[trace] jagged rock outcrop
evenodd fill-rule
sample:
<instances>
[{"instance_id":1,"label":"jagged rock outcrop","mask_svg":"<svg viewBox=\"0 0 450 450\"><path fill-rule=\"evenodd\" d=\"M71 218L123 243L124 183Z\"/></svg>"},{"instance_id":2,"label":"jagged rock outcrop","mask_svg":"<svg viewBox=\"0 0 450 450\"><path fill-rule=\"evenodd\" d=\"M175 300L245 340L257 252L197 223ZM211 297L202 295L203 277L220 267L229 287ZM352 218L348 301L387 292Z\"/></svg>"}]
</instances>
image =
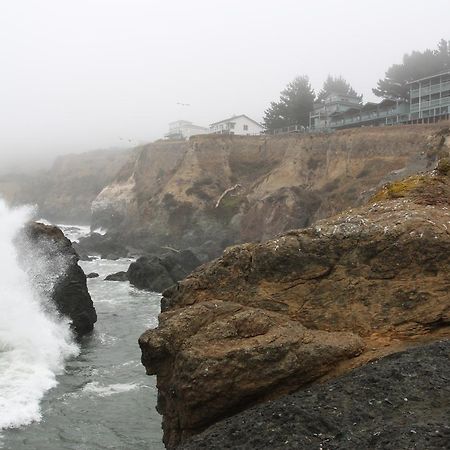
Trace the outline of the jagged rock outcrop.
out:
<instances>
[{"instance_id":1,"label":"jagged rock outcrop","mask_svg":"<svg viewBox=\"0 0 450 450\"><path fill-rule=\"evenodd\" d=\"M369 449L376 450L423 449L434 450L447 448L450 441L450 429L447 422L450 412L450 385L447 380L450 367L450 341L446 340L412 349L378 360L326 384L313 386L307 389L255 407L215 425L203 433L190 439L180 450L271 450L275 449L302 450L318 449L339 450Z\"/></svg>"},{"instance_id":2,"label":"jagged rock outcrop","mask_svg":"<svg viewBox=\"0 0 450 450\"><path fill-rule=\"evenodd\" d=\"M157 375L158 409L163 416L164 441L170 449L219 420L236 413L256 403L286 394L325 376L334 376L377 357L400 349L413 343L449 336L450 306L450 163L443 159L438 168L431 173L418 175L387 185L364 207L348 211L303 230L291 231L265 243L240 245L227 249L222 257L202 267L164 294L158 328L144 333L139 340L143 361L148 373Z\"/></svg>"},{"instance_id":3,"label":"jagged rock outcrop","mask_svg":"<svg viewBox=\"0 0 450 450\"><path fill-rule=\"evenodd\" d=\"M347 208L363 204L383 182L396 180L432 166L443 148L448 149L448 130L441 131L442 125L425 126L363 128L339 131L331 134L267 136L258 137L206 135L193 137L188 141L159 141L137 149L134 161L128 160L114 181L104 188L93 203L93 225L110 229L120 239L135 248L143 248L149 243L177 248L199 247L209 240L222 249L231 244L268 239L288 230L308 226L316 220L331 216Z\"/></svg>"},{"instance_id":4,"label":"jagged rock outcrop","mask_svg":"<svg viewBox=\"0 0 450 450\"><path fill-rule=\"evenodd\" d=\"M82 269L78 264L78 257L70 242L64 235L60 229L54 226L49 226L39 223L31 223L25 228L23 237L18 240L19 253L24 267L32 278L32 282L43 294L52 299L58 311L72 320L71 325L75 333L80 336L92 331L97 318L93 303L87 288L86 277Z\"/></svg>"}]
</instances>

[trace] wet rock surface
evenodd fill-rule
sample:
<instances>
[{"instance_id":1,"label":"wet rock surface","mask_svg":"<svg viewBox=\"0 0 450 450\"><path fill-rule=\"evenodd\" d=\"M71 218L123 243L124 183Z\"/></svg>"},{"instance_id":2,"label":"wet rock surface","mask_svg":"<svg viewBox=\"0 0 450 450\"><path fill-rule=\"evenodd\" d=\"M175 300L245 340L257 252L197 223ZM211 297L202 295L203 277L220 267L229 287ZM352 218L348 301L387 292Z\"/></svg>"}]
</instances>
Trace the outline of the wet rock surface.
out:
<instances>
[{"instance_id":1,"label":"wet rock surface","mask_svg":"<svg viewBox=\"0 0 450 450\"><path fill-rule=\"evenodd\" d=\"M450 179L442 164L437 170L387 185L367 206L349 211L304 230L294 230L262 244L245 244L227 249L222 257L201 267L164 294L158 328L144 333L139 340L147 373L157 375L159 412L163 415L164 443L171 449L216 422L256 404L293 392L319 379L336 376L378 357L401 350L410 345L450 336Z\"/></svg>"},{"instance_id":2,"label":"wet rock surface","mask_svg":"<svg viewBox=\"0 0 450 450\"><path fill-rule=\"evenodd\" d=\"M85 276L88 278L98 278L99 276L99 274L95 272L92 272L87 275Z\"/></svg>"},{"instance_id":3,"label":"wet rock surface","mask_svg":"<svg viewBox=\"0 0 450 450\"><path fill-rule=\"evenodd\" d=\"M450 440L450 427L448 421L450 414L450 386L448 375L450 368L450 341L446 340L403 352L374 361L335 380L303 390L257 406L217 424L180 446L180 450L248 450L279 449L306 450L313 449L336 450L373 449L386 450L411 449L446 449Z\"/></svg>"},{"instance_id":4,"label":"wet rock surface","mask_svg":"<svg viewBox=\"0 0 450 450\"><path fill-rule=\"evenodd\" d=\"M30 223L24 231L24 238L23 243L19 245L19 251L25 267L38 289L52 299L58 311L72 320L71 326L77 335L81 336L92 331L97 318L96 312L91 298L87 288L86 276L78 263L78 256L71 243L57 227L44 225L40 223Z\"/></svg>"},{"instance_id":5,"label":"wet rock surface","mask_svg":"<svg viewBox=\"0 0 450 450\"><path fill-rule=\"evenodd\" d=\"M127 277L132 285L138 288L150 290L156 292L162 292L186 276L201 264L199 259L189 250L184 250L175 252L168 253L160 257L156 256L146 256L139 258L133 263L131 263L127 273Z\"/></svg>"},{"instance_id":6,"label":"wet rock surface","mask_svg":"<svg viewBox=\"0 0 450 450\"><path fill-rule=\"evenodd\" d=\"M117 281L121 282L128 281L128 277L127 272L123 271L118 272L113 274L111 274L105 277L105 281Z\"/></svg>"}]
</instances>

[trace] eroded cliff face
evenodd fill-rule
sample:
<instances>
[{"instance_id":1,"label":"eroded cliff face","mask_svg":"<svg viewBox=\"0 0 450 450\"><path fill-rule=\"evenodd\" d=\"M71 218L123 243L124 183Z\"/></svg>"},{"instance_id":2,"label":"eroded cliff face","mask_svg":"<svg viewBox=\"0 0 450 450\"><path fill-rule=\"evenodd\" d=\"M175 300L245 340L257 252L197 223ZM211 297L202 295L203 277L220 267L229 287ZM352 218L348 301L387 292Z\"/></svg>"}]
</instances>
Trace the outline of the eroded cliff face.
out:
<instances>
[{"instance_id":1,"label":"eroded cliff face","mask_svg":"<svg viewBox=\"0 0 450 450\"><path fill-rule=\"evenodd\" d=\"M198 246L212 240L222 248L232 243L268 239L284 231L308 226L317 219L328 217L348 207L363 203L381 183L403 177L431 166L439 148L449 145L435 134L442 126L364 128L341 131L327 135L302 135L255 137L205 135L193 137L189 142L157 142L144 147L137 152L135 161L125 166L117 179L103 190L93 203L95 225L108 227L117 231L131 244L138 247L145 239L157 244L179 247Z\"/></svg>"},{"instance_id":2,"label":"eroded cliff face","mask_svg":"<svg viewBox=\"0 0 450 450\"><path fill-rule=\"evenodd\" d=\"M34 204L38 206L37 215L58 223L90 224L91 218L91 203L105 186L114 180L120 170L126 163L132 152L131 150L100 150L81 154L67 155L57 158L52 167L47 171L32 174L6 175L0 177L0 195L13 205L26 204Z\"/></svg>"},{"instance_id":3,"label":"eroded cliff face","mask_svg":"<svg viewBox=\"0 0 450 450\"><path fill-rule=\"evenodd\" d=\"M389 184L373 197L367 206L351 210L302 230L291 231L267 242L241 245L228 248L222 257L202 267L164 294L158 328L144 333L139 340L143 361L148 373L157 375L158 409L163 416L164 441L170 449L217 421L259 402L292 392L318 379L334 376L377 357L417 343L450 335L450 161L443 158L436 170Z\"/></svg>"}]
</instances>

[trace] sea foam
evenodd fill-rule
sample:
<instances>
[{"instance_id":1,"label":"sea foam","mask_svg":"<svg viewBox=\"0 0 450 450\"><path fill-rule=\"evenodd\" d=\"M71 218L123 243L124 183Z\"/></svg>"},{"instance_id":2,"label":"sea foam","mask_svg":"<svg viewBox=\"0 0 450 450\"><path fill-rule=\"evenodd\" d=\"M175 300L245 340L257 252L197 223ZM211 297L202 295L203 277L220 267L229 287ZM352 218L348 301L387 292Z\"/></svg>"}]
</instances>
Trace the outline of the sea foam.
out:
<instances>
[{"instance_id":1,"label":"sea foam","mask_svg":"<svg viewBox=\"0 0 450 450\"><path fill-rule=\"evenodd\" d=\"M40 403L45 393L57 384L56 375L64 370L64 361L78 353L78 347L73 341L69 326L69 321L58 316L53 308L47 306L50 301L41 291L34 288L29 273L20 266L14 240L32 214L31 208L9 208L0 198L0 429L25 425L41 419Z\"/></svg>"}]
</instances>

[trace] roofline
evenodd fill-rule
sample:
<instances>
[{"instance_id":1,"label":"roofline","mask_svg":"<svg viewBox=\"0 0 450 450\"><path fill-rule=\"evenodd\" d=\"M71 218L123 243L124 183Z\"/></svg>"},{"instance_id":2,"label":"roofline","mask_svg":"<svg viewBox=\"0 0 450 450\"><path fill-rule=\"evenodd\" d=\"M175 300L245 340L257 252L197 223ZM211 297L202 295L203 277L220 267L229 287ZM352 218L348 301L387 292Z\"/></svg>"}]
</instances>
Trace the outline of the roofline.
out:
<instances>
[{"instance_id":1,"label":"roofline","mask_svg":"<svg viewBox=\"0 0 450 450\"><path fill-rule=\"evenodd\" d=\"M242 115L233 116L227 119L216 122L209 125L210 127L216 125L223 123L228 122L234 119L241 118L239 117L244 117L256 124L262 128L264 127L259 123L252 119L246 115L244 114L240 114Z\"/></svg>"},{"instance_id":2,"label":"roofline","mask_svg":"<svg viewBox=\"0 0 450 450\"><path fill-rule=\"evenodd\" d=\"M444 72L438 73L425 77L412 81L411 81L405 84L407 85L418 82L428 79L444 75L450 75L450 71L448 71Z\"/></svg>"},{"instance_id":3,"label":"roofline","mask_svg":"<svg viewBox=\"0 0 450 450\"><path fill-rule=\"evenodd\" d=\"M180 120L176 120L168 123L170 124L168 125L181 122L191 124L193 124L193 122L182 119L178 119Z\"/></svg>"},{"instance_id":4,"label":"roofline","mask_svg":"<svg viewBox=\"0 0 450 450\"><path fill-rule=\"evenodd\" d=\"M193 124L190 124L189 127L197 129L208 130L210 129L207 127L205 127Z\"/></svg>"}]
</instances>

